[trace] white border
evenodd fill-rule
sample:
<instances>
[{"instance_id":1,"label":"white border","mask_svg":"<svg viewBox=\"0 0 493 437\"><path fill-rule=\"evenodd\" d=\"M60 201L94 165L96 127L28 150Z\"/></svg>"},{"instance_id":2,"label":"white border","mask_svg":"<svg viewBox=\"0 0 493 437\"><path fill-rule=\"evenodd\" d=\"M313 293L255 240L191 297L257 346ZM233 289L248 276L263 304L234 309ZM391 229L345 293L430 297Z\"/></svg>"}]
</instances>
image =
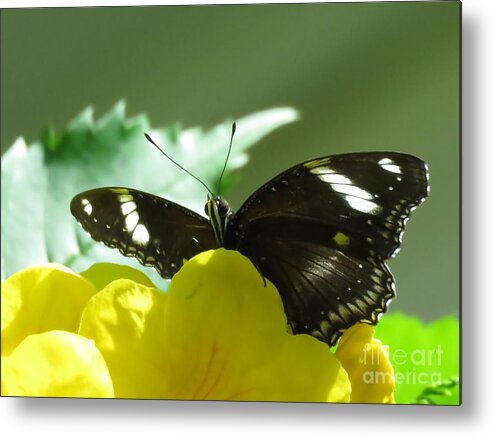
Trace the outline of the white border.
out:
<instances>
[{"instance_id":1,"label":"white border","mask_svg":"<svg viewBox=\"0 0 493 437\"><path fill-rule=\"evenodd\" d=\"M115 401L93 400L70 400L0 399L0 421L3 434L12 437L24 435L47 435L51 437L71 435L139 436L152 434L162 436L244 436L253 437L266 435L303 437L369 435L413 436L441 434L454 435L487 435L493 428L491 405L493 397L493 342L491 325L493 321L493 292L491 266L493 249L492 230L493 215L489 208L493 202L491 180L493 156L492 119L493 86L492 49L493 45L492 0L463 0L463 7L463 274L463 384L463 407L345 406L333 405L240 403ZM203 4L208 2L158 2L152 1L112 2L14 1L1 7L76 6L182 4ZM215 1L220 4L233 2Z\"/></svg>"}]
</instances>

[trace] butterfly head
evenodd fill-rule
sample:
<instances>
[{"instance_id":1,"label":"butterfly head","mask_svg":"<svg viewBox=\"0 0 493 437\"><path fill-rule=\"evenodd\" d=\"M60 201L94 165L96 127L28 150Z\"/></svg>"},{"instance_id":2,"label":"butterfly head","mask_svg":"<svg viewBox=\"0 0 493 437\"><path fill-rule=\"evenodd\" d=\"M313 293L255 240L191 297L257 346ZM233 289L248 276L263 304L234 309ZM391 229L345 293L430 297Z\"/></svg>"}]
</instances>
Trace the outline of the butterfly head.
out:
<instances>
[{"instance_id":1,"label":"butterfly head","mask_svg":"<svg viewBox=\"0 0 493 437\"><path fill-rule=\"evenodd\" d=\"M216 242L220 246L224 246L224 236L229 221L233 214L228 202L219 196L212 196L208 195L208 199L204 209L207 216L208 216Z\"/></svg>"}]
</instances>

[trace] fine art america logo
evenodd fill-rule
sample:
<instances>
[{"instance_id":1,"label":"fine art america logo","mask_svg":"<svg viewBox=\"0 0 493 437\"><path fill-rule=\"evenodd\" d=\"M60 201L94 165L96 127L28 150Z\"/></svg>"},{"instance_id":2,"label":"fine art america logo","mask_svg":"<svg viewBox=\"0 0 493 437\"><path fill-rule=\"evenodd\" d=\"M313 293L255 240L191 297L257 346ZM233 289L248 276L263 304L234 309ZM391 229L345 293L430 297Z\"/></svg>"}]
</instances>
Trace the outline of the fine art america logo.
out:
<instances>
[{"instance_id":1,"label":"fine art america logo","mask_svg":"<svg viewBox=\"0 0 493 437\"><path fill-rule=\"evenodd\" d=\"M407 384L432 385L439 384L442 380L442 372L435 370L441 367L444 350L440 344L435 348L431 349L416 349L411 352L401 349L395 349L389 355L389 346L383 345L379 351L367 344L364 349L363 358L363 363L369 370L365 371L362 375L363 382L367 384L384 384L391 383L394 377L395 384ZM379 369L382 350L395 368L406 365L406 372L396 370L394 375L390 372L372 369Z\"/></svg>"}]
</instances>

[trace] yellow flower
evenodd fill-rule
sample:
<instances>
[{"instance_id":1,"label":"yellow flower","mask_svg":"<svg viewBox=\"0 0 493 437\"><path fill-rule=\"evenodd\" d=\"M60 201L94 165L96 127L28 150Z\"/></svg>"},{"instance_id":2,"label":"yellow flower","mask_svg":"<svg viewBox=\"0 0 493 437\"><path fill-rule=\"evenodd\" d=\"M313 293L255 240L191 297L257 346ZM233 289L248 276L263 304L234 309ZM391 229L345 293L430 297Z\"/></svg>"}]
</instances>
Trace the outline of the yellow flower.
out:
<instances>
[{"instance_id":1,"label":"yellow flower","mask_svg":"<svg viewBox=\"0 0 493 437\"><path fill-rule=\"evenodd\" d=\"M78 328L82 311L88 301L97 291L92 284L61 265L51 264L47 266L29 268L13 275L2 284L1 332L2 344L2 385L1 392L3 396L38 396L109 397L113 396L112 383L104 360L93 341L77 335Z\"/></svg>"},{"instance_id":2,"label":"yellow flower","mask_svg":"<svg viewBox=\"0 0 493 437\"><path fill-rule=\"evenodd\" d=\"M374 328L366 324L356 324L346 331L339 342L336 353L337 357L349 375L352 387L351 402L356 403L395 403L394 395L395 381L394 371L388 355L388 351L379 340L374 338Z\"/></svg>"},{"instance_id":3,"label":"yellow flower","mask_svg":"<svg viewBox=\"0 0 493 437\"><path fill-rule=\"evenodd\" d=\"M370 398L364 399L365 387L358 380L354 357L361 357L367 337L344 334L335 356L326 345L308 335L289 335L281 300L275 288L268 282L266 287L250 261L236 252L221 249L203 253L188 261L172 280L168 294L161 292L140 272L121 266L98 264L79 276L58 265L27 269L13 276L2 284L2 395L115 397L134 398L297 401L328 402L356 402L380 402L372 385Z\"/></svg>"}]
</instances>

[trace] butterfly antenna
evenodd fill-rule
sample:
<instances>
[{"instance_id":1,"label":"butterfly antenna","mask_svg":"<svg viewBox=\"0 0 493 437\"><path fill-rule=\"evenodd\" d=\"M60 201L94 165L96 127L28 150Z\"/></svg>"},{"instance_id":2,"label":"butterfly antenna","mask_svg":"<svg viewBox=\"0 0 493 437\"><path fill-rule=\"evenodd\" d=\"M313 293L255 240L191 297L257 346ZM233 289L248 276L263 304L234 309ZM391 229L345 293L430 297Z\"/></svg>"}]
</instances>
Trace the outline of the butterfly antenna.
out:
<instances>
[{"instance_id":1,"label":"butterfly antenna","mask_svg":"<svg viewBox=\"0 0 493 437\"><path fill-rule=\"evenodd\" d=\"M222 178L224 174L227 164L230 154L232 147L232 143L233 139L236 129L236 122L233 122L229 147L225 162L220 176L218 184L218 195L220 194L221 184Z\"/></svg>"},{"instance_id":2,"label":"butterfly antenna","mask_svg":"<svg viewBox=\"0 0 493 437\"><path fill-rule=\"evenodd\" d=\"M147 133L143 133L148 141L153 145L166 157L177 166L185 172L191 176L205 187L212 197L214 197L214 195L210 188L201 180L181 165L173 159L160 148Z\"/></svg>"}]
</instances>

